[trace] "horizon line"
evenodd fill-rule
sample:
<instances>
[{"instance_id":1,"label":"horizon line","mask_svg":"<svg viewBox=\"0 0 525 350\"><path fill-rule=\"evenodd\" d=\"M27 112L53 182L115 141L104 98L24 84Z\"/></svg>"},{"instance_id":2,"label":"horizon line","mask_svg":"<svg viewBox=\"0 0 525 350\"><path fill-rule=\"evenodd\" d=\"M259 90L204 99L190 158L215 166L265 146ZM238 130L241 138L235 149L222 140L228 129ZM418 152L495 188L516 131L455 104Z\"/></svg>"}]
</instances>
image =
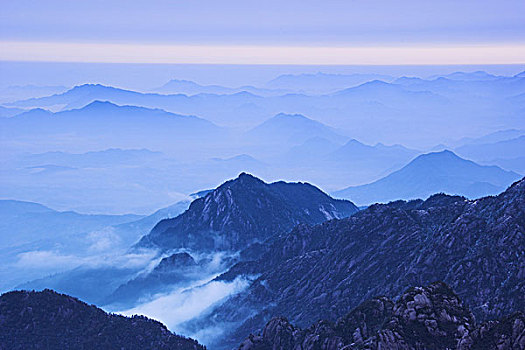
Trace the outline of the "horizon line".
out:
<instances>
[{"instance_id":1,"label":"horizon line","mask_svg":"<svg viewBox=\"0 0 525 350\"><path fill-rule=\"evenodd\" d=\"M368 65L372 66L441 65L516 65L525 63L525 44L489 44L417 46L413 45L397 46L270 46L244 45L170 45L148 44L96 43L40 42L7 41L0 41L0 61L30 62L85 63L175 64L274 65Z\"/></svg>"}]
</instances>

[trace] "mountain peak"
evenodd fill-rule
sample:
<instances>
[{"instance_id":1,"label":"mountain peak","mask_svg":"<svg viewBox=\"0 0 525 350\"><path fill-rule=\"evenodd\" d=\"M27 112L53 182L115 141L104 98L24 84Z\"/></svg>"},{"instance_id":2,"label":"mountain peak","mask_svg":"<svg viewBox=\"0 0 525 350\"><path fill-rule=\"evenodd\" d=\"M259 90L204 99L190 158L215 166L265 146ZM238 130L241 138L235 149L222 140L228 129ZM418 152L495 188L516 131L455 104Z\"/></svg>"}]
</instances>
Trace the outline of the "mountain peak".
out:
<instances>
[{"instance_id":1,"label":"mountain peak","mask_svg":"<svg viewBox=\"0 0 525 350\"><path fill-rule=\"evenodd\" d=\"M261 185L266 184L262 180L256 177L251 174L245 172L241 172L237 178L226 182L224 185L232 185L236 184L247 185L253 186L251 185ZM221 185L217 190L221 189Z\"/></svg>"},{"instance_id":2,"label":"mountain peak","mask_svg":"<svg viewBox=\"0 0 525 350\"><path fill-rule=\"evenodd\" d=\"M241 250L256 242L261 242L273 236L289 231L298 224L318 224L330 219L346 217L358 211L352 202L336 200L310 184L277 182L268 184L248 173L243 172L236 178L228 181L199 199L194 200L186 212L175 218L159 222L152 231L139 242L139 246L155 246L165 250L184 248L207 250Z\"/></svg>"},{"instance_id":3,"label":"mountain peak","mask_svg":"<svg viewBox=\"0 0 525 350\"><path fill-rule=\"evenodd\" d=\"M496 166L484 166L458 156L450 150L444 150L439 152L435 152L419 155L404 167L376 181L369 184L347 188L334 193L341 197L350 199L359 205L363 205L378 202L387 202L400 199L424 199L435 193L443 192L449 194L465 196L469 198L476 198L499 193L513 182L520 178L518 174L504 170Z\"/></svg>"},{"instance_id":4,"label":"mountain peak","mask_svg":"<svg viewBox=\"0 0 525 350\"><path fill-rule=\"evenodd\" d=\"M109 101L97 100L94 101L81 108L82 109L89 109L108 108L115 108L119 107L119 106Z\"/></svg>"},{"instance_id":5,"label":"mountain peak","mask_svg":"<svg viewBox=\"0 0 525 350\"><path fill-rule=\"evenodd\" d=\"M308 118L305 116L304 115L295 113L296 114L290 114L281 112L281 113L276 114L272 119L287 119L294 120L292 119L299 120L310 120L312 119Z\"/></svg>"},{"instance_id":6,"label":"mountain peak","mask_svg":"<svg viewBox=\"0 0 525 350\"><path fill-rule=\"evenodd\" d=\"M432 152L420 155L415 159L419 158L421 159L438 158L443 158L456 159L460 160L462 159L453 152L447 149L445 149L441 151Z\"/></svg>"},{"instance_id":7,"label":"mountain peak","mask_svg":"<svg viewBox=\"0 0 525 350\"><path fill-rule=\"evenodd\" d=\"M245 172L241 172L238 177L239 180L247 181L250 180L254 180L261 181L261 180L254 176L250 174Z\"/></svg>"},{"instance_id":8,"label":"mountain peak","mask_svg":"<svg viewBox=\"0 0 525 350\"><path fill-rule=\"evenodd\" d=\"M72 92L75 91L80 91L93 90L97 90L116 89L112 87L100 84L99 84L85 83L87 84L83 84L75 86L70 90L68 90Z\"/></svg>"}]
</instances>

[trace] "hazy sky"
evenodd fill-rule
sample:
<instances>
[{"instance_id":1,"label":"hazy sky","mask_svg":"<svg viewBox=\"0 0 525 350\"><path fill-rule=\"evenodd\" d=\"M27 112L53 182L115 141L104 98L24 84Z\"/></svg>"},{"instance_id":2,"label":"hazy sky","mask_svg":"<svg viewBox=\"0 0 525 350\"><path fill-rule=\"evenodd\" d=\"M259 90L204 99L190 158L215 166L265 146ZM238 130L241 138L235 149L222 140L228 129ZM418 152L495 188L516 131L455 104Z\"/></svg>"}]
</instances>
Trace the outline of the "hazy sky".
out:
<instances>
[{"instance_id":1,"label":"hazy sky","mask_svg":"<svg viewBox=\"0 0 525 350\"><path fill-rule=\"evenodd\" d=\"M1 0L0 22L1 60L12 60L180 63L254 63L331 64L391 64L506 63L523 63L525 54L525 0L476 1L368 0L340 1L278 0L255 1L239 0L214 1L138 0L98 0L82 1L60 0Z\"/></svg>"}]
</instances>

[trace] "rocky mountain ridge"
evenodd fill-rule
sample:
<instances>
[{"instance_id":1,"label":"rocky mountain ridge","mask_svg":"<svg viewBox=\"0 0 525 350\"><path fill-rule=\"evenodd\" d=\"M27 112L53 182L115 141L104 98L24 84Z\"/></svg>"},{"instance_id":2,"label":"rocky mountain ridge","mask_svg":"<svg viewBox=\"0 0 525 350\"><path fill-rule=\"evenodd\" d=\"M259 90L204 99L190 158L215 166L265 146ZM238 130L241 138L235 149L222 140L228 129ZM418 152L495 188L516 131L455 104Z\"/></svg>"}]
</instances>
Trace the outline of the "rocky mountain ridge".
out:
<instances>
[{"instance_id":1,"label":"rocky mountain ridge","mask_svg":"<svg viewBox=\"0 0 525 350\"><path fill-rule=\"evenodd\" d=\"M0 298L0 348L5 350L24 349L121 349L203 350L206 348L194 340L173 334L161 323L142 316L134 316L130 318L114 314L108 314L95 306L87 304L75 298L49 290L45 290L41 292L27 291L15 291L3 294Z\"/></svg>"},{"instance_id":2,"label":"rocky mountain ridge","mask_svg":"<svg viewBox=\"0 0 525 350\"><path fill-rule=\"evenodd\" d=\"M401 295L409 286L429 284L439 279L450 285L465 302L480 321L500 318L525 308L525 252L525 180L521 179L498 196L469 200L463 197L437 194L426 200L402 201L374 205L346 219L329 221L316 226L300 225L289 233L273 241L261 259L240 262L218 279L232 280L238 276L257 276L249 288L218 307L208 319L214 322L230 322L236 325L234 331L227 336L240 342L250 332L261 328L274 316L283 315L302 328L319 319L336 320L342 313L377 295L384 295L391 298Z\"/></svg>"},{"instance_id":3,"label":"rocky mountain ridge","mask_svg":"<svg viewBox=\"0 0 525 350\"><path fill-rule=\"evenodd\" d=\"M137 246L154 247L164 250L183 248L199 250L238 250L246 248L251 244L264 241L270 237L290 230L299 223L316 224L330 219L348 217L359 210L351 201L333 199L314 186L306 183L287 183L282 181L268 184L250 174L242 173L238 178L226 182L203 197L193 201L187 211L175 218L160 221L149 234L142 238Z\"/></svg>"},{"instance_id":4,"label":"rocky mountain ridge","mask_svg":"<svg viewBox=\"0 0 525 350\"><path fill-rule=\"evenodd\" d=\"M395 303L385 297L379 297L366 301L335 322L319 321L305 329L295 328L286 318L277 317L268 322L261 334L249 336L240 346L239 350L297 350L307 350L320 349L324 350L379 349L455 349L460 350L491 349L508 350L525 348L525 315L520 311L502 319L477 325L473 315L449 286L441 282L437 282L425 287L417 287L409 289Z\"/></svg>"}]
</instances>

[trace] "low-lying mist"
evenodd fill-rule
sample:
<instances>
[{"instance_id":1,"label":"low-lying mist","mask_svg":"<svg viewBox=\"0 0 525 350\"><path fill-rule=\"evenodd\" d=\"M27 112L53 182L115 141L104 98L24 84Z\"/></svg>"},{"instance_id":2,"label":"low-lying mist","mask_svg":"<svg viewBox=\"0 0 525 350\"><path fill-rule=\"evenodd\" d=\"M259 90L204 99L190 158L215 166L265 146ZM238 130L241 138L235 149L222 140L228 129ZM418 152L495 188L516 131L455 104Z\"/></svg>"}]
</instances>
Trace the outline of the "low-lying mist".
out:
<instances>
[{"instance_id":1,"label":"low-lying mist","mask_svg":"<svg viewBox=\"0 0 525 350\"><path fill-rule=\"evenodd\" d=\"M249 281L243 278L238 278L230 282L218 281L212 280L218 275L212 275L205 279L193 283L192 285L185 288L175 288L170 293L155 296L153 300L146 302L131 309L116 312L129 316L137 314L144 315L162 322L173 332L197 339L203 344L207 344L222 333L223 329L216 327L203 329L196 333L185 327L184 323L203 316L215 306L248 287Z\"/></svg>"}]
</instances>

